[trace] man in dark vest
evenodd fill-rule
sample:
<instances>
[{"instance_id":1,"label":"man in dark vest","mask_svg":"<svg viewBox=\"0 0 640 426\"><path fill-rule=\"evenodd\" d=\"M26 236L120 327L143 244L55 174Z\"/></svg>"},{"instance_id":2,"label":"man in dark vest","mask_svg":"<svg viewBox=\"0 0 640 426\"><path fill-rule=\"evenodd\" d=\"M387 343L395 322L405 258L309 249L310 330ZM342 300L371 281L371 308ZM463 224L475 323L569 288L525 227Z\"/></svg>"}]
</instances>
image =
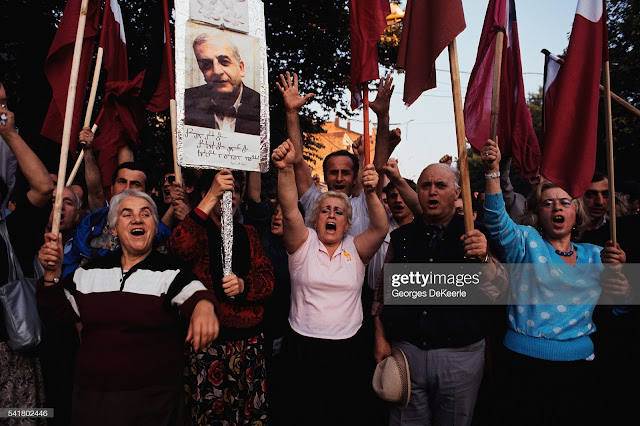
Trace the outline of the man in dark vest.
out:
<instances>
[{"instance_id":1,"label":"man in dark vest","mask_svg":"<svg viewBox=\"0 0 640 426\"><path fill-rule=\"evenodd\" d=\"M400 348L406 355L410 370L411 392L408 406L403 409L391 407L389 425L453 424L470 426L485 362L485 338L490 332L490 318L487 306L413 306L383 305L383 282L379 279L372 311L375 324L375 343L374 356L378 362L391 355L391 346ZM418 198L423 214L408 224L402 226L392 232L385 263L452 263L483 262L482 271L487 283L499 292L507 288L508 280L505 269L490 254L482 225L476 221L474 230L465 233L464 217L456 213L455 202L460 193L458 170L439 163L425 167L417 183ZM493 297L486 297L487 305Z\"/></svg>"}]
</instances>

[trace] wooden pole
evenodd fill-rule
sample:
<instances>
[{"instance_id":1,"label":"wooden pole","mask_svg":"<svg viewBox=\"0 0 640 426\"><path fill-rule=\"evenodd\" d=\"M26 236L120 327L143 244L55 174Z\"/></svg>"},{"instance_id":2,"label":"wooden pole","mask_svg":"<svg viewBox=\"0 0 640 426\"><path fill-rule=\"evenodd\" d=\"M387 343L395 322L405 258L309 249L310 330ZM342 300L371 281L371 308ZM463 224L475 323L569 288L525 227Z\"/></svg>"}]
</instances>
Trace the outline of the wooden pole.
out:
<instances>
[{"instance_id":1,"label":"wooden pole","mask_svg":"<svg viewBox=\"0 0 640 426\"><path fill-rule=\"evenodd\" d=\"M498 32L495 43L495 50L493 70L493 77L492 96L490 126L490 139L497 142L497 136L500 101L500 92L501 70L504 36L504 32Z\"/></svg>"},{"instance_id":2,"label":"wooden pole","mask_svg":"<svg viewBox=\"0 0 640 426\"><path fill-rule=\"evenodd\" d=\"M97 91L97 87L99 82L101 65L103 60L104 51L102 47L99 47L97 53L89 99L84 121L83 127L88 127L90 124ZM68 178L65 186L71 185L84 158L84 150L81 150L79 154L73 169ZM98 126L94 124L92 131L95 135Z\"/></svg>"},{"instance_id":3,"label":"wooden pole","mask_svg":"<svg viewBox=\"0 0 640 426\"><path fill-rule=\"evenodd\" d=\"M172 141L173 161L174 171L176 182L181 183L183 182L182 174L181 173L181 169L177 162L177 105L175 99L170 99L170 113Z\"/></svg>"},{"instance_id":4,"label":"wooden pole","mask_svg":"<svg viewBox=\"0 0 640 426\"><path fill-rule=\"evenodd\" d=\"M605 117L606 142L607 160L607 167L609 190L610 238L615 245L617 243L616 232L615 188L614 179L613 137L612 130L612 118L610 88L610 72L609 61L605 61L603 68L604 89Z\"/></svg>"},{"instance_id":5,"label":"wooden pole","mask_svg":"<svg viewBox=\"0 0 640 426\"><path fill-rule=\"evenodd\" d=\"M368 86L368 82L362 83L363 99L363 131L364 139L363 141L364 145L365 165L370 164L370 146L369 123L369 103Z\"/></svg>"},{"instance_id":6,"label":"wooden pole","mask_svg":"<svg viewBox=\"0 0 640 426\"><path fill-rule=\"evenodd\" d=\"M462 193L465 227L465 231L468 232L474 228L473 214L471 204L470 176L469 171L466 144L466 140L463 111L462 96L460 80L456 40L454 39L448 46L449 55L450 73L452 89L455 123L458 154L458 164L461 176L460 181Z\"/></svg>"},{"instance_id":7,"label":"wooden pole","mask_svg":"<svg viewBox=\"0 0 640 426\"><path fill-rule=\"evenodd\" d=\"M52 233L57 236L59 232L59 228L61 217L61 212L65 183L65 178L73 115L78 76L81 58L83 40L87 14L88 0L82 0L76 36L71 70L64 118L62 142L58 174L58 178L54 208L54 214L52 222Z\"/></svg>"},{"instance_id":8,"label":"wooden pole","mask_svg":"<svg viewBox=\"0 0 640 426\"><path fill-rule=\"evenodd\" d=\"M612 92L610 92L611 98L613 100L635 115L635 116L640 117L640 110L636 108L625 100L616 94ZM602 85L600 85L600 90L604 95L605 91L605 87Z\"/></svg>"}]
</instances>

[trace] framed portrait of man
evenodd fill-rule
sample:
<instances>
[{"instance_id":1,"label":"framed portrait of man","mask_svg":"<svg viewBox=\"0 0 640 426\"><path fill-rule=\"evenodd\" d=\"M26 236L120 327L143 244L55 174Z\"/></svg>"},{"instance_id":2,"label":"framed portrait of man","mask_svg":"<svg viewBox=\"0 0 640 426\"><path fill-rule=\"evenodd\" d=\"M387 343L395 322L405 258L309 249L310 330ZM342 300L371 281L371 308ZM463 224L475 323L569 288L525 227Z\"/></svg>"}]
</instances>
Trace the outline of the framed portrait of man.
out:
<instances>
[{"instance_id":1,"label":"framed portrait of man","mask_svg":"<svg viewBox=\"0 0 640 426\"><path fill-rule=\"evenodd\" d=\"M176 22L176 97L178 121L177 131L178 135L177 151L179 164L186 167L215 168L227 167L233 169L263 171L268 167L268 96L266 72L266 45L264 41L264 30L243 33L190 18L180 24L180 18L186 18L178 12ZM247 24L256 23L248 19ZM194 0L190 3L193 9Z\"/></svg>"}]
</instances>

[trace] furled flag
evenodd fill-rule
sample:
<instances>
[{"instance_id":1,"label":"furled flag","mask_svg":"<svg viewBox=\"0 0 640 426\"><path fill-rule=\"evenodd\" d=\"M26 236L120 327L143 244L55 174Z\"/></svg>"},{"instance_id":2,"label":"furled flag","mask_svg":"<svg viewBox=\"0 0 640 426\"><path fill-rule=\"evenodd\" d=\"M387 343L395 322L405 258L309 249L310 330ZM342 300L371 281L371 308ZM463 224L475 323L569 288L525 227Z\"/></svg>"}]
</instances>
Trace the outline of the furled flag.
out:
<instances>
[{"instance_id":1,"label":"furled flag","mask_svg":"<svg viewBox=\"0 0 640 426\"><path fill-rule=\"evenodd\" d=\"M389 0L350 0L350 32L351 54L351 108L356 109L362 104L362 98L360 92L360 83L379 79L377 42L387 25L386 17L391 14Z\"/></svg>"},{"instance_id":2,"label":"furled flag","mask_svg":"<svg viewBox=\"0 0 640 426\"><path fill-rule=\"evenodd\" d=\"M99 151L98 162L102 177L104 188L110 188L112 174L118 164L118 153L120 149L128 145L136 145L139 141L138 129L143 126L146 118L144 109L138 97L142 77L129 81L128 70L128 59L123 18L122 12L117 0L106 0L99 46L103 49L103 68L106 72L105 93L102 99L102 111L97 121L98 127L98 133L94 142L94 150Z\"/></svg>"},{"instance_id":3,"label":"furled flag","mask_svg":"<svg viewBox=\"0 0 640 426\"><path fill-rule=\"evenodd\" d=\"M462 4L461 0L408 0L405 12L402 35L399 48L397 67L406 71L405 76L403 102L409 107L425 91L436 87L436 78L435 61L442 51L446 47L466 28Z\"/></svg>"},{"instance_id":4,"label":"furled flag","mask_svg":"<svg viewBox=\"0 0 640 426\"><path fill-rule=\"evenodd\" d=\"M125 32L122 13L120 6L117 0L106 0L99 45L103 50L103 60L102 65L107 74L106 80L107 82L128 80L128 61Z\"/></svg>"},{"instance_id":5,"label":"furled flag","mask_svg":"<svg viewBox=\"0 0 640 426\"><path fill-rule=\"evenodd\" d=\"M547 113L551 113L554 108L554 101L553 92L549 92L548 90L551 84L556 78L559 70L564 62L564 60L553 54L544 48L541 52L545 54L545 60L544 73L542 113L543 127L543 133L548 124Z\"/></svg>"},{"instance_id":6,"label":"furled flag","mask_svg":"<svg viewBox=\"0 0 640 426\"><path fill-rule=\"evenodd\" d=\"M517 26L515 4L514 0L490 0L486 14L478 49L477 58L469 80L464 109L465 133L473 148L479 151L490 136L494 63L497 33L501 32L505 33L502 51L498 124L497 129L497 139L503 157L511 156L516 169L525 179L537 176L540 162L540 150L534 130L530 113L527 107L522 73Z\"/></svg>"},{"instance_id":7,"label":"furled flag","mask_svg":"<svg viewBox=\"0 0 640 426\"><path fill-rule=\"evenodd\" d=\"M62 143L64 119L72 65L74 48L82 0L68 0L61 20L44 64L44 72L52 88L52 99L41 130L41 135L58 143ZM73 156L75 153L82 119L86 88L91 68L95 39L98 33L99 26L100 0L89 0L83 39L82 50L76 90L69 149Z\"/></svg>"},{"instance_id":8,"label":"furled flag","mask_svg":"<svg viewBox=\"0 0 640 426\"><path fill-rule=\"evenodd\" d=\"M551 103L545 102L546 115L544 137L544 143L540 174L565 190L573 197L578 197L584 194L589 187L595 168L598 115L599 89L603 61L608 60L608 48L606 22L606 10L603 0L579 0L568 47L564 63L557 72L556 78L545 83L546 90L545 99L552 99Z\"/></svg>"}]
</instances>

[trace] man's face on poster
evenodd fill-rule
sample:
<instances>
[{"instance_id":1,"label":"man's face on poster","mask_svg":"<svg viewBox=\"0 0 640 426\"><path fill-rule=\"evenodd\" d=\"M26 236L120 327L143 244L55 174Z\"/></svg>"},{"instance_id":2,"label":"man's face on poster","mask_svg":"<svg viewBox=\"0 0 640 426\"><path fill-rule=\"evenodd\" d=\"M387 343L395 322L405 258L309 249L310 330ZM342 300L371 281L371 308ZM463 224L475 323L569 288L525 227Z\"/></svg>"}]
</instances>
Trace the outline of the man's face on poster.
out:
<instances>
[{"instance_id":1,"label":"man's face on poster","mask_svg":"<svg viewBox=\"0 0 640 426\"><path fill-rule=\"evenodd\" d=\"M242 84L242 80L245 75L244 68L244 63L234 55L232 50L226 42L219 40L211 40L200 44L194 47L194 52L200 69L208 86L211 88L214 97L218 96L236 99L238 95Z\"/></svg>"}]
</instances>

